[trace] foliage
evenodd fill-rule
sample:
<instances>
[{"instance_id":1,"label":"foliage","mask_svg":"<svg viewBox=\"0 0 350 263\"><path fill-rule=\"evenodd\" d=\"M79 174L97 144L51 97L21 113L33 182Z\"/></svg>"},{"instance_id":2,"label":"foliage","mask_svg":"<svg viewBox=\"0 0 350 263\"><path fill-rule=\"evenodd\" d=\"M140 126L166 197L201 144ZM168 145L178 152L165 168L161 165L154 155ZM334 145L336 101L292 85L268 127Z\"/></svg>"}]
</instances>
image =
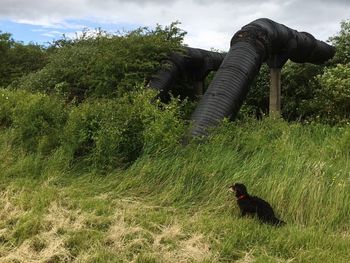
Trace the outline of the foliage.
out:
<instances>
[{"instance_id":1,"label":"foliage","mask_svg":"<svg viewBox=\"0 0 350 263\"><path fill-rule=\"evenodd\" d=\"M166 105L151 103L152 98L156 95L149 90L138 92L130 93L118 99L113 100L107 99L94 100L85 102L72 109L65 129L63 141L66 153L72 155L71 159L80 160L85 160L90 165L95 168L102 169L107 169L118 167L122 167L134 161L140 156L143 151L150 153L156 153L158 148L163 150L169 147L175 147L182 134L181 125L182 123L176 115L179 109L176 102Z\"/></svg>"},{"instance_id":2,"label":"foliage","mask_svg":"<svg viewBox=\"0 0 350 263\"><path fill-rule=\"evenodd\" d=\"M0 30L0 87L7 87L10 83L31 72L37 71L43 67L46 63L47 57L44 48L38 45L30 43L26 45L20 42L16 42L9 33L2 33Z\"/></svg>"},{"instance_id":3,"label":"foliage","mask_svg":"<svg viewBox=\"0 0 350 263\"><path fill-rule=\"evenodd\" d=\"M336 53L333 59L322 66L307 64L300 64L288 63L284 66L282 76L282 114L287 120L310 119L316 120L331 124L347 121L348 117L348 75L350 56L350 21L343 21L341 24L341 31L335 36L330 38L330 42L336 47Z\"/></svg>"},{"instance_id":4,"label":"foliage","mask_svg":"<svg viewBox=\"0 0 350 263\"><path fill-rule=\"evenodd\" d=\"M242 115L255 116L258 118L260 118L264 115L268 114L269 106L269 90L270 72L269 67L265 64L263 64L260 69L259 73L251 86L243 105L240 111Z\"/></svg>"},{"instance_id":5,"label":"foliage","mask_svg":"<svg viewBox=\"0 0 350 263\"><path fill-rule=\"evenodd\" d=\"M70 113L64 134L64 143L65 151L73 157L70 158L79 161L86 160L88 165L92 165L97 168L103 168L116 167L134 160L139 156L142 150L143 142L142 134L143 126L140 109L136 103L123 98L116 100L110 100L104 99L85 102L74 108Z\"/></svg>"},{"instance_id":6,"label":"foliage","mask_svg":"<svg viewBox=\"0 0 350 263\"><path fill-rule=\"evenodd\" d=\"M34 154L23 153L16 148L9 149L4 131L0 131L0 154L1 158L0 181L1 196L0 201L0 253L2 261L35 262L222 262L243 261L270 262L347 262L350 255L350 238L348 234L350 205L349 156L349 126L337 127L314 123L302 124L264 118L260 121L249 119L235 123L223 122L207 141L153 154L143 154L129 168L122 170L114 170L102 176L100 170L86 172L81 169L64 169L56 167L56 154L43 159ZM269 202L278 216L287 222L283 228L276 228L263 224L253 218L241 218L234 197L226 189L232 182L242 182L246 184L250 193L261 197Z\"/></svg>"},{"instance_id":7,"label":"foliage","mask_svg":"<svg viewBox=\"0 0 350 263\"><path fill-rule=\"evenodd\" d=\"M37 90L42 92L53 93L57 92L65 97L68 101L75 100L81 101L88 97L119 97L145 82L148 79L160 68L161 62L169 53L180 48L185 33L178 28L177 23L173 23L169 26L164 28L160 26L153 30L142 28L123 34L115 35L111 35L101 31L96 34L90 34L87 32L75 40L68 40L64 39L54 43L50 50L50 56L48 64L41 70L23 78L18 87L30 90Z\"/></svg>"},{"instance_id":8,"label":"foliage","mask_svg":"<svg viewBox=\"0 0 350 263\"><path fill-rule=\"evenodd\" d=\"M22 77L18 90L4 89L0 90L0 241L0 256L3 261L66 262L203 262L255 261L260 262L288 261L305 262L347 262L349 257L348 217L350 210L349 152L350 146L350 129L345 120L349 118L349 64L322 66L287 64L284 70L284 116L288 119L314 119L322 122L344 124L332 126L314 122L288 123L282 120L247 118L232 123L224 120L201 145L193 142L185 147L178 147L187 125L184 120L193 104L174 98L167 104L157 101L155 92L145 89L140 83L159 67L161 57L181 42L182 36L174 25L166 29L145 30L118 36L100 35L90 36L86 35L79 39L57 41L47 52L51 54L49 64L38 72ZM260 224L253 218L238 218L238 209L227 192L227 185L243 181L251 192L269 201L279 216L288 223L285 227L276 229ZM268 67L262 67L261 73L247 98L246 110L260 117L267 111ZM75 99L82 103L66 103Z\"/></svg>"},{"instance_id":9,"label":"foliage","mask_svg":"<svg viewBox=\"0 0 350 263\"><path fill-rule=\"evenodd\" d=\"M14 143L23 146L25 150L32 152L47 153L56 148L60 143L60 136L67 117L67 111L63 102L57 98L38 93L31 93L24 91L10 91L4 89L0 91L0 100L1 104L0 108L1 124L2 128L10 128L13 135L12 139Z\"/></svg>"},{"instance_id":10,"label":"foliage","mask_svg":"<svg viewBox=\"0 0 350 263\"><path fill-rule=\"evenodd\" d=\"M333 65L342 64L346 64L350 63L350 20L346 20L348 21L342 21L341 24L341 28L339 33L335 36L330 38L330 42L336 47L336 53L334 58L332 61Z\"/></svg>"},{"instance_id":11,"label":"foliage","mask_svg":"<svg viewBox=\"0 0 350 263\"><path fill-rule=\"evenodd\" d=\"M18 93L16 94L7 90L3 89L1 89L0 96L0 127L3 128L8 128L12 125L13 121L13 111L16 105Z\"/></svg>"},{"instance_id":12,"label":"foliage","mask_svg":"<svg viewBox=\"0 0 350 263\"><path fill-rule=\"evenodd\" d=\"M282 69L281 83L282 107L282 114L283 118L289 121L302 120L309 116L313 116L315 113L311 111L311 108L305 108L305 101L313 100L315 95L315 89L319 86L316 77L323 72L323 67L307 63L303 64L299 64L287 62ZM241 115L248 116L255 116L259 118L269 113L269 99L270 77L270 72L269 67L265 64L263 64L254 82L251 86L241 110Z\"/></svg>"},{"instance_id":13,"label":"foliage","mask_svg":"<svg viewBox=\"0 0 350 263\"><path fill-rule=\"evenodd\" d=\"M72 105L65 105L64 100L41 93L33 93L21 90L15 91L3 89L0 93L0 127L5 131L10 131L10 141L13 146L21 146L26 152L38 153L46 156L55 151L59 151L65 155L65 159L74 163L83 163L88 168L107 170L128 165L134 161L144 152L150 154L154 154L176 148L184 132L184 123L181 119L180 114L186 103L180 104L178 100L174 98L168 105L154 99L156 95L154 91L141 89L139 91L126 94L122 97L115 99L102 99L88 100L76 106Z\"/></svg>"},{"instance_id":14,"label":"foliage","mask_svg":"<svg viewBox=\"0 0 350 263\"><path fill-rule=\"evenodd\" d=\"M324 65L314 65L307 63L299 64L288 62L284 66L282 70L282 77L281 81L282 85L282 115L284 119L291 121L311 119L331 124L348 121L347 104L348 77L346 73L349 66L350 42L350 21L343 21L341 24L341 31L335 36L330 38L330 42L335 46L337 51L335 57ZM268 113L269 90L269 71L267 66L263 65L247 96L246 100L241 111L245 115L254 115L260 118L264 114Z\"/></svg>"},{"instance_id":15,"label":"foliage","mask_svg":"<svg viewBox=\"0 0 350 263\"><path fill-rule=\"evenodd\" d=\"M324 122L332 124L339 124L343 122L350 122L350 64L345 65L339 64L335 67L326 69L324 73L316 78L318 85L315 89L315 96L314 100L307 103L306 106L313 109L312 110L315 114L313 118L318 120Z\"/></svg>"},{"instance_id":16,"label":"foliage","mask_svg":"<svg viewBox=\"0 0 350 263\"><path fill-rule=\"evenodd\" d=\"M315 91L319 84L318 83L316 77L323 72L323 68L324 67L307 63L303 64L289 63L286 64L282 70L281 88L282 98L282 114L284 118L291 121L299 120L303 120L307 117L317 115L319 113L312 111L304 106L306 101L313 101L315 96Z\"/></svg>"},{"instance_id":17,"label":"foliage","mask_svg":"<svg viewBox=\"0 0 350 263\"><path fill-rule=\"evenodd\" d=\"M143 105L145 111L143 116L143 120L145 124L145 129L143 134L144 138L144 153L149 154L157 154L165 152L172 152L175 148L179 147L179 142L182 140L186 130L186 127L184 119L187 114L187 110L193 106L185 100L181 102L178 98L173 97L168 104L161 103L158 99L155 103L156 107L150 107L147 105Z\"/></svg>"}]
</instances>

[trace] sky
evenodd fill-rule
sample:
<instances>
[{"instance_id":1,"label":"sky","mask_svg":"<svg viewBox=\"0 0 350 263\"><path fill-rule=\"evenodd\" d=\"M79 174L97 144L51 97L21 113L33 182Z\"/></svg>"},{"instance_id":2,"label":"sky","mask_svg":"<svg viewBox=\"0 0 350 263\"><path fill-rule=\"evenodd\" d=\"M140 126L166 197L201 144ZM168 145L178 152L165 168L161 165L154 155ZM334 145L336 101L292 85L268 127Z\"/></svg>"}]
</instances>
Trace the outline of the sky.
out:
<instances>
[{"instance_id":1,"label":"sky","mask_svg":"<svg viewBox=\"0 0 350 263\"><path fill-rule=\"evenodd\" d=\"M339 32L341 20L350 20L350 0L268 0L264 1L254 0L118 0L78 0L74 1L60 0L0 0L0 31L12 33L14 39L25 43L32 42L40 44L45 44L61 38L63 34L69 37L73 37L81 33L84 28L94 29L99 27L111 33L130 30L145 26L153 28L158 24L165 26L175 21L181 22L180 28L186 31L185 44L192 47L208 49L212 48L224 51L229 49L229 42L234 33L242 27L255 19L266 17L299 31L305 31L311 33L317 38L324 41Z\"/></svg>"}]
</instances>

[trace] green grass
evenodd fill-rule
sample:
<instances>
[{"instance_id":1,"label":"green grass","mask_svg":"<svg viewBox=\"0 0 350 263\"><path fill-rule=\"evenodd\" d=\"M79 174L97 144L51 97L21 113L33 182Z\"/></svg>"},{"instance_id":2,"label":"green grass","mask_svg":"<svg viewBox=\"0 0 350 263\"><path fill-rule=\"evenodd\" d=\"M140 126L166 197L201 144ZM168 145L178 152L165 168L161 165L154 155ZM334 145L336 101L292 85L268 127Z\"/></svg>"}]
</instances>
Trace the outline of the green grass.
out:
<instances>
[{"instance_id":1,"label":"green grass","mask_svg":"<svg viewBox=\"0 0 350 263\"><path fill-rule=\"evenodd\" d=\"M350 176L349 127L330 127L316 124L302 125L266 119L262 121L247 121L234 124L225 123L215 131L213 137L201 144L192 144L161 153L143 155L127 169L113 171L107 174L67 166L58 152L46 158L33 154L27 154L11 146L5 131L1 131L0 170L0 262L235 262L350 262ZM288 223L280 229L261 224L255 219L240 218L238 208L226 188L234 182L244 182L250 192L263 198L271 203L279 217Z\"/></svg>"}]
</instances>

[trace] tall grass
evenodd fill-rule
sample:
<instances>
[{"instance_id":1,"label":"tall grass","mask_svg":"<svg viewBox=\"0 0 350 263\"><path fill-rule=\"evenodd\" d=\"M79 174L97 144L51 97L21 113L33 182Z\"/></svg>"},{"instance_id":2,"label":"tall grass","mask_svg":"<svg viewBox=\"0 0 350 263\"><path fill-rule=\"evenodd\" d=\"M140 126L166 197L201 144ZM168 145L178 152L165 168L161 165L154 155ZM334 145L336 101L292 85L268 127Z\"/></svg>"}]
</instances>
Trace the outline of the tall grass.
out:
<instances>
[{"instance_id":1,"label":"tall grass","mask_svg":"<svg viewBox=\"0 0 350 263\"><path fill-rule=\"evenodd\" d=\"M8 260L16 259L25 262L147 262L255 262L347 262L350 257L350 238L349 231L350 195L349 126L333 127L316 124L301 125L267 118L261 121L249 120L234 123L224 122L204 143L192 143L185 147L175 144L162 150L144 152L128 169L110 171L102 176L96 169L83 171L64 161L65 156L59 151L46 157L14 148L8 142L8 134L3 130L1 134L1 205L0 258ZM234 198L228 193L227 187L234 182L244 182L252 194L260 196L272 204L277 215L287 222L286 226L278 229L261 224L255 219L240 218Z\"/></svg>"},{"instance_id":2,"label":"tall grass","mask_svg":"<svg viewBox=\"0 0 350 263\"><path fill-rule=\"evenodd\" d=\"M319 223L326 227L343 225L347 223L347 214L349 214L350 166L347 153L342 148L343 128L335 128L319 125L309 125L305 126L267 119L261 122L251 121L246 123L226 124L207 142L199 145L193 144L184 149L178 149L166 155L159 157L145 157L139 160L130 170L132 179L126 182L128 188L131 183L142 189L146 185L153 185L152 190L158 198L161 192L163 202L187 204L197 203L215 207L222 205L227 197L226 188L231 183L239 181L245 183L252 193L265 197L276 205L282 216L288 221L299 224L306 225Z\"/></svg>"}]
</instances>

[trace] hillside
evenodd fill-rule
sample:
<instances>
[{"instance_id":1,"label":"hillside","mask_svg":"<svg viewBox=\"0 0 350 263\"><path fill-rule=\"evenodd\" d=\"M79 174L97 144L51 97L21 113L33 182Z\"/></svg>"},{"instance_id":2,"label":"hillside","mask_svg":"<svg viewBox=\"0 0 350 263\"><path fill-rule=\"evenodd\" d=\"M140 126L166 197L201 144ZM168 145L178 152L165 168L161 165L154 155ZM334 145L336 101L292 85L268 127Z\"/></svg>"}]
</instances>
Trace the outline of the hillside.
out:
<instances>
[{"instance_id":1,"label":"hillside","mask_svg":"<svg viewBox=\"0 0 350 263\"><path fill-rule=\"evenodd\" d=\"M113 171L103 175L98 170L85 172L83 168L68 168L63 165L61 155L47 158L15 152L9 147L5 135L1 133L1 244L0 254L5 262L229 262L236 260L240 262L345 262L350 258L349 214L350 210L350 167L349 158L350 128L335 128L316 124L302 125L267 119L261 121L247 121L235 124L225 123L212 139L203 144L178 147L159 154L144 154L132 165L126 169ZM241 219L233 196L226 190L230 184L237 181L245 183L253 193L262 197L271 203L279 216L287 222L286 226L279 228L261 224L255 219Z\"/></svg>"},{"instance_id":2,"label":"hillside","mask_svg":"<svg viewBox=\"0 0 350 263\"><path fill-rule=\"evenodd\" d=\"M156 98L156 92L148 89L146 83L164 65L163 61L170 52L181 51L184 33L175 22L166 28L159 26L153 30L143 28L120 35L110 35L102 31L95 35L85 34L73 40L63 38L47 47L15 42L8 33L0 33L0 91L0 262L238 262L348 262L350 258L350 150L350 44L350 23L344 21L338 35L329 40L338 50L334 59L322 66L287 63L283 70L282 89L283 98L282 119L266 118L268 103L268 68L263 66L235 122L226 119L203 141L192 140L186 147L181 143L190 125L189 118L198 101L179 97L175 93L167 104ZM268 201L287 224L279 228L262 224L254 218L241 218L234 198L227 187L236 181L246 184L250 192ZM184 89L191 87L191 80L182 79L176 85ZM214 72L205 81L210 82Z\"/></svg>"}]
</instances>

